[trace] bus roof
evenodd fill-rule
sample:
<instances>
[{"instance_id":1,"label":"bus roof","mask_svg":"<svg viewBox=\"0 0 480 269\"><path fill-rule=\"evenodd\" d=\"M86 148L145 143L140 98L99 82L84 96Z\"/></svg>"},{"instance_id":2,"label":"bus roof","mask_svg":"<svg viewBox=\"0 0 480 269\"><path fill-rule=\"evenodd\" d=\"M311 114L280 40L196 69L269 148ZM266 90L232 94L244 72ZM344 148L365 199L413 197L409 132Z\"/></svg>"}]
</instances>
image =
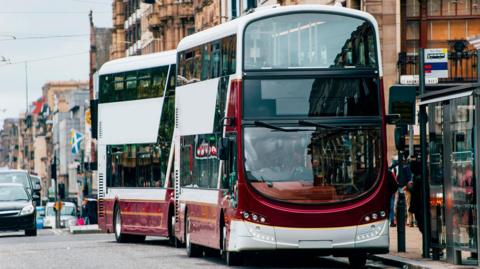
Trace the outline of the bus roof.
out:
<instances>
[{"instance_id":1,"label":"bus roof","mask_svg":"<svg viewBox=\"0 0 480 269\"><path fill-rule=\"evenodd\" d=\"M162 52L144 55L134 56L122 58L110 61L103 64L99 71L99 75L109 74L133 70L137 70L154 67L175 64L176 62L176 50L170 50Z\"/></svg>"},{"instance_id":2,"label":"bus roof","mask_svg":"<svg viewBox=\"0 0 480 269\"><path fill-rule=\"evenodd\" d=\"M311 5L270 6L272 7L258 8L252 13L213 27L186 37L181 40L177 47L177 51L182 51L215 40L238 33L242 32L244 27L250 22L258 18L275 15L278 15L293 12L323 12L321 11L328 12L359 17L371 22L378 34L378 25L374 17L368 13L353 9L343 7L324 5Z\"/></svg>"}]
</instances>

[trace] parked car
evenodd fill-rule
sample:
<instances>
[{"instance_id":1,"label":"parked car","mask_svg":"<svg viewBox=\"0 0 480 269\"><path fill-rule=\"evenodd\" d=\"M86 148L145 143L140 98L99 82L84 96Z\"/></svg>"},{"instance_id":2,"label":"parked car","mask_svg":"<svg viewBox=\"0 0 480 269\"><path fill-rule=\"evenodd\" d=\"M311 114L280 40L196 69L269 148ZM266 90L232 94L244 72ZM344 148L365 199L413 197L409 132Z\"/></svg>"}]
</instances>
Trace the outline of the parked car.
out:
<instances>
[{"instance_id":1,"label":"parked car","mask_svg":"<svg viewBox=\"0 0 480 269\"><path fill-rule=\"evenodd\" d=\"M62 202L62 206L60 214L60 224L62 228L67 228L71 226L75 226L77 222L77 210L75 204L70 202ZM55 227L55 211L53 202L48 202L45 208L44 228L51 228Z\"/></svg>"},{"instance_id":2,"label":"parked car","mask_svg":"<svg viewBox=\"0 0 480 269\"><path fill-rule=\"evenodd\" d=\"M36 204L39 206L41 206L41 196L40 198L41 192L40 194L42 187L41 181L42 183L41 177L37 175L30 175L31 180L32 178L32 183L34 187L34 193L39 196L39 198Z\"/></svg>"},{"instance_id":3,"label":"parked car","mask_svg":"<svg viewBox=\"0 0 480 269\"><path fill-rule=\"evenodd\" d=\"M23 185L29 192L33 200L39 205L40 199L39 193L41 189L41 184L35 184L30 176L27 171L23 170L0 170L0 183L19 183Z\"/></svg>"},{"instance_id":4,"label":"parked car","mask_svg":"<svg viewBox=\"0 0 480 269\"><path fill-rule=\"evenodd\" d=\"M45 208L46 207L41 206L37 206L36 209L37 213L36 214L36 225L37 229L43 229L44 227Z\"/></svg>"},{"instance_id":5,"label":"parked car","mask_svg":"<svg viewBox=\"0 0 480 269\"><path fill-rule=\"evenodd\" d=\"M13 231L24 230L26 236L37 236L36 219L36 209L30 193L24 186L23 184L17 183L0 183L0 230L7 231Z\"/></svg>"}]
</instances>

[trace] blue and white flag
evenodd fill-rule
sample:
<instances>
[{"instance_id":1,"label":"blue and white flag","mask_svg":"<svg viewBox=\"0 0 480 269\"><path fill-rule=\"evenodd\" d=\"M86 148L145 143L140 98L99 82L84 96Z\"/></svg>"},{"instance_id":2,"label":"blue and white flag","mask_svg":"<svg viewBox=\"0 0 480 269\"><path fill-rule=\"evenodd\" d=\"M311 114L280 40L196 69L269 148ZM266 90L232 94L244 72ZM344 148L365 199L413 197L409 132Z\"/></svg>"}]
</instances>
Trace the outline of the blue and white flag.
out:
<instances>
[{"instance_id":1,"label":"blue and white flag","mask_svg":"<svg viewBox=\"0 0 480 269\"><path fill-rule=\"evenodd\" d=\"M77 130L72 129L71 131L71 135L70 144L72 147L71 152L72 150L72 154L77 154L80 152L81 148L81 142L82 142L84 138L83 134L76 131Z\"/></svg>"}]
</instances>

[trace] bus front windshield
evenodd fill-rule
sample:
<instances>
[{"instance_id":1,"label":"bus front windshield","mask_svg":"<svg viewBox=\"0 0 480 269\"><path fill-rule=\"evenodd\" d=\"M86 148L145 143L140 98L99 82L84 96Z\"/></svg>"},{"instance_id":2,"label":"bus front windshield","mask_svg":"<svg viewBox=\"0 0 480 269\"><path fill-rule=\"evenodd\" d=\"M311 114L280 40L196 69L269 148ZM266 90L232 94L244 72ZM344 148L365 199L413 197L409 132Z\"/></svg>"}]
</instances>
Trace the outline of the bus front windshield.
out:
<instances>
[{"instance_id":1,"label":"bus front windshield","mask_svg":"<svg viewBox=\"0 0 480 269\"><path fill-rule=\"evenodd\" d=\"M247 178L253 187L262 194L273 199L286 202L301 203L326 203L346 201L357 197L369 191L377 181L380 167L381 151L380 127L331 129L327 130L317 127L294 127L284 127L277 129L254 127L246 127L244 131L244 147L245 169Z\"/></svg>"},{"instance_id":2,"label":"bus front windshield","mask_svg":"<svg viewBox=\"0 0 480 269\"><path fill-rule=\"evenodd\" d=\"M378 68L375 28L370 22L359 18L337 14L319 13L293 13L260 19L249 24L245 29L244 46L244 69L248 71L253 70L276 69L309 68Z\"/></svg>"}]
</instances>

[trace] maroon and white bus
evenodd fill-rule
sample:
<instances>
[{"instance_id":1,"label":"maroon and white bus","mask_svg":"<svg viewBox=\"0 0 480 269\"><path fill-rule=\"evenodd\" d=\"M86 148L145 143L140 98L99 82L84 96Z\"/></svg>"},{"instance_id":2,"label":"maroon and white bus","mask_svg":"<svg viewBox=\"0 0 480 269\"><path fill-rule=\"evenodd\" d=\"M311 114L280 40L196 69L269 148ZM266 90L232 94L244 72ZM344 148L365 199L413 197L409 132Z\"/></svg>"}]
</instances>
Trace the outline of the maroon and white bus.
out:
<instances>
[{"instance_id":1,"label":"maroon and white bus","mask_svg":"<svg viewBox=\"0 0 480 269\"><path fill-rule=\"evenodd\" d=\"M172 219L174 214L173 193L173 146L176 55L175 50L159 53L118 59L104 64L99 71L98 88L98 170L99 226L103 231L114 232L117 242L143 241L147 235L168 236L173 239Z\"/></svg>"},{"instance_id":2,"label":"maroon and white bus","mask_svg":"<svg viewBox=\"0 0 480 269\"><path fill-rule=\"evenodd\" d=\"M385 119L378 26L374 18L366 13L346 8L320 5L299 5L263 9L185 38L179 44L177 50L177 79L175 107L175 234L178 241L185 242L188 256L200 255L205 247L220 250L228 264L240 263L243 252L268 250L307 251L320 255L348 256L353 266L365 265L367 253L387 253L389 244L388 215L390 193L387 184Z\"/></svg>"}]
</instances>

